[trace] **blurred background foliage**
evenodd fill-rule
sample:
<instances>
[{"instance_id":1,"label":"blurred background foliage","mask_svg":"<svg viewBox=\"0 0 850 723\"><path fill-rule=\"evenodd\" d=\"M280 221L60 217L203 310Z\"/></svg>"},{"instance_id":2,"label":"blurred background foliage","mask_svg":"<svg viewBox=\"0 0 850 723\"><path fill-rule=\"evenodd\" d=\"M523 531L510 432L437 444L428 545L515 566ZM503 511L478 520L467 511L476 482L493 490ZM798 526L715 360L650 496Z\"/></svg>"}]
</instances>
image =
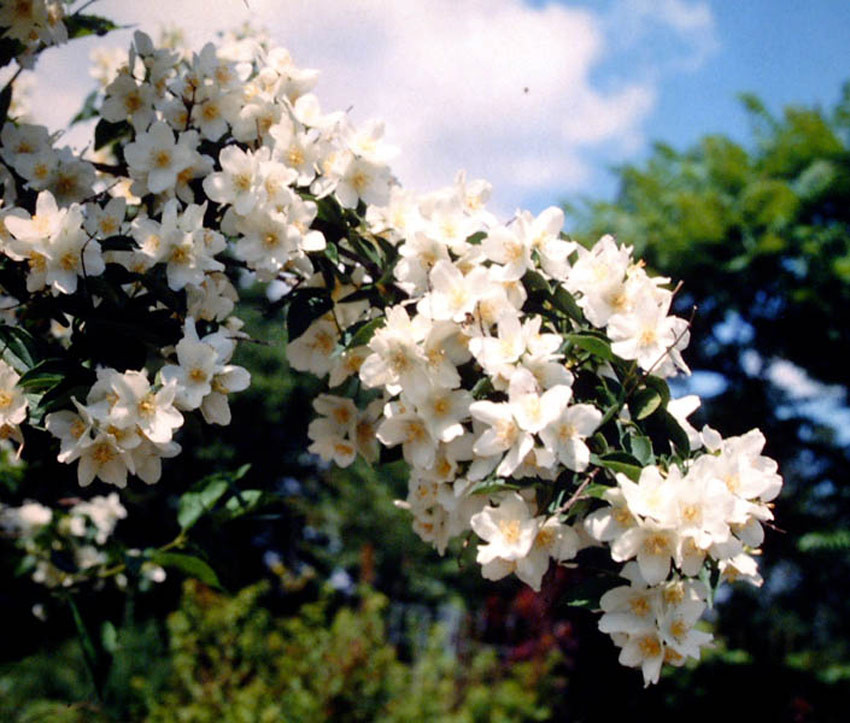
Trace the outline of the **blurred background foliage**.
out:
<instances>
[{"instance_id":1,"label":"blurred background foliage","mask_svg":"<svg viewBox=\"0 0 850 723\"><path fill-rule=\"evenodd\" d=\"M683 317L697 307L688 360L695 374L679 384L678 393L698 392L705 400L698 417L730 436L760 426L787 482L775 512L780 530L770 531L764 548L764 590L729 589L721 598L722 613L708 621L719 642L699 666L671 672L655 688L643 690L639 673L619 667L613 645L595 629L597 616L563 600L579 598L584 580L577 570L558 569L538 595L512 580L484 584L474 560L474 546L455 545L442 559L412 533L407 514L392 503L407 494L402 467L326 469L305 453L310 404L319 384L287 370L283 319L264 315L265 299L247 289L242 315L254 342L241 345L235 362L253 371L253 386L232 399L234 423L225 428L187 427L181 435L185 453L166 464L163 479L153 491L133 483L123 498L131 514L116 530L127 545L160 545L175 539L177 498L208 473L252 464L236 486L264 492L262 504L238 517L212 511L189 531L189 549L213 564L223 590L183 580L175 570L152 591L125 596L105 589L78 592L77 605L110 661L101 698L96 697L67 608L59 597L46 606L46 622L30 613L43 594L26 576L13 577L18 558L11 545L0 540L0 612L9 623L0 652L0 719L18 721L183 720L477 721L666 719L716 720L718 716L785 721L841 721L850 695L850 485L846 484L850 319L850 86L835 109L789 108L776 118L754 97L744 97L753 121L753 138L746 146L715 135L682 152L659 143L647 161L616 170L622 185L614 202L585 200L568 206L574 235L585 243L611 232L657 272L684 283L675 300ZM79 495L73 468L58 465L46 439L27 439L28 467L0 464L0 482L14 501Z\"/></svg>"},{"instance_id":2,"label":"blurred background foliage","mask_svg":"<svg viewBox=\"0 0 850 723\"><path fill-rule=\"evenodd\" d=\"M833 109L789 107L777 118L754 96L741 97L752 119L752 143L745 147L723 136L708 136L684 153L659 143L645 164L620 168L621 188L614 202L586 202L570 207L578 235L587 240L609 232L628 245L655 271L684 282L676 302L680 316L697 307L687 359L695 374L680 387L703 395L702 419L729 436L760 426L769 441L765 453L778 460L786 484L775 509L779 530L768 533L763 557L764 588L756 594L737 587L724 604L716 629L731 649L747 651L723 685L724 698L751 697L751 690L766 691L758 706L763 716L796 720L838 720L844 717L838 701L850 699L850 486L847 482L850 438L847 431L850 337L850 83ZM709 706L715 691L701 681L714 672L707 665L692 674L685 699Z\"/></svg>"}]
</instances>

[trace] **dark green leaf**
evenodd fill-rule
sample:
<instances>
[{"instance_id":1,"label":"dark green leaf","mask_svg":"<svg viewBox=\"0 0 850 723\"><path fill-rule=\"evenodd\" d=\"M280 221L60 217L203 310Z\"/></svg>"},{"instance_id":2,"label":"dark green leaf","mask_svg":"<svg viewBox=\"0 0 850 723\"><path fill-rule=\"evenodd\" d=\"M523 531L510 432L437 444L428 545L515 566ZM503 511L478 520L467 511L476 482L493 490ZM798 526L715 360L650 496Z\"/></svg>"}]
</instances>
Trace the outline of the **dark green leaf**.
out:
<instances>
[{"instance_id":1,"label":"dark green leaf","mask_svg":"<svg viewBox=\"0 0 850 723\"><path fill-rule=\"evenodd\" d=\"M215 504L224 494L228 490L229 484L227 479L220 475L216 475L212 479L208 478L202 480L181 496L178 505L178 522L184 531L190 529L202 515L212 510Z\"/></svg>"},{"instance_id":2,"label":"dark green leaf","mask_svg":"<svg viewBox=\"0 0 850 723\"><path fill-rule=\"evenodd\" d=\"M633 481L637 482L641 476L642 467L639 461L632 455L622 452L610 452L600 456L592 454L590 459L592 463L610 470L616 473L621 473L625 475Z\"/></svg>"},{"instance_id":3,"label":"dark green leaf","mask_svg":"<svg viewBox=\"0 0 850 723\"><path fill-rule=\"evenodd\" d=\"M68 594L67 599L78 635L86 664L89 669L98 697L102 696L103 691L109 666L109 657L103 647L96 644L85 623L78 607L72 596Z\"/></svg>"},{"instance_id":4,"label":"dark green leaf","mask_svg":"<svg viewBox=\"0 0 850 723\"><path fill-rule=\"evenodd\" d=\"M577 347L607 361L612 361L614 358L609 341L599 336L586 332L579 332L564 335L565 339Z\"/></svg>"},{"instance_id":5,"label":"dark green leaf","mask_svg":"<svg viewBox=\"0 0 850 723\"><path fill-rule=\"evenodd\" d=\"M108 19L94 15L75 14L69 17L65 18L64 22L68 32L69 39L72 39L92 35L102 36L120 27Z\"/></svg>"},{"instance_id":6,"label":"dark green leaf","mask_svg":"<svg viewBox=\"0 0 850 723\"><path fill-rule=\"evenodd\" d=\"M493 391L493 387L492 380L487 375L482 375L474 385L471 391L472 398L479 399L484 397L488 394Z\"/></svg>"},{"instance_id":7,"label":"dark green leaf","mask_svg":"<svg viewBox=\"0 0 850 723\"><path fill-rule=\"evenodd\" d=\"M540 292L546 294L547 296L551 293L548 282L544 279L542 275L533 271L527 271L521 280L525 288L529 294L536 292Z\"/></svg>"},{"instance_id":8,"label":"dark green leaf","mask_svg":"<svg viewBox=\"0 0 850 723\"><path fill-rule=\"evenodd\" d=\"M325 248L324 253L327 258L335 265L339 263L339 255L337 247L334 243L328 243Z\"/></svg>"},{"instance_id":9,"label":"dark green leaf","mask_svg":"<svg viewBox=\"0 0 850 723\"><path fill-rule=\"evenodd\" d=\"M111 621L105 620L101 627L101 643L104 650L113 655L118 650L118 634L114 625Z\"/></svg>"},{"instance_id":10,"label":"dark green leaf","mask_svg":"<svg viewBox=\"0 0 850 723\"><path fill-rule=\"evenodd\" d=\"M132 127L127 121L122 121L115 123L111 123L102 118L95 127L94 138L94 149L98 150L106 146L123 137L130 137L132 131Z\"/></svg>"},{"instance_id":11,"label":"dark green leaf","mask_svg":"<svg viewBox=\"0 0 850 723\"><path fill-rule=\"evenodd\" d=\"M580 323L584 323L584 316L573 295L562 285L557 285L553 298L553 303L556 308L574 320Z\"/></svg>"},{"instance_id":12,"label":"dark green leaf","mask_svg":"<svg viewBox=\"0 0 850 723\"><path fill-rule=\"evenodd\" d=\"M13 90L12 83L10 80L4 87L2 91L0 91L0 126L5 125L12 99L12 94Z\"/></svg>"},{"instance_id":13,"label":"dark green leaf","mask_svg":"<svg viewBox=\"0 0 850 723\"><path fill-rule=\"evenodd\" d=\"M113 236L99 242L102 251L130 251L138 248L138 245L132 237L124 236Z\"/></svg>"},{"instance_id":14,"label":"dark green leaf","mask_svg":"<svg viewBox=\"0 0 850 723\"><path fill-rule=\"evenodd\" d=\"M468 494L493 494L504 491L517 490L521 490L522 486L514 484L508 483L501 479L485 479L472 486Z\"/></svg>"},{"instance_id":15,"label":"dark green leaf","mask_svg":"<svg viewBox=\"0 0 850 723\"><path fill-rule=\"evenodd\" d=\"M313 322L333 308L333 301L328 290L323 288L307 288L292 292L287 314L287 326L288 336L290 340L296 339L304 333Z\"/></svg>"},{"instance_id":16,"label":"dark green leaf","mask_svg":"<svg viewBox=\"0 0 850 723\"><path fill-rule=\"evenodd\" d=\"M51 389L66 380L67 377L75 371L76 367L65 360L59 359L47 359L39 363L22 375L16 384L29 392L43 392Z\"/></svg>"},{"instance_id":17,"label":"dark green leaf","mask_svg":"<svg viewBox=\"0 0 850 723\"><path fill-rule=\"evenodd\" d=\"M644 419L652 414L661 406L663 399L660 393L654 388L645 387L637 390L633 395L629 403L629 407L632 417L638 421Z\"/></svg>"},{"instance_id":18,"label":"dark green leaf","mask_svg":"<svg viewBox=\"0 0 850 723\"><path fill-rule=\"evenodd\" d=\"M651 441L647 436L633 434L629 436L629 444L632 455L644 466L649 465L654 463L655 459L653 452Z\"/></svg>"},{"instance_id":19,"label":"dark green leaf","mask_svg":"<svg viewBox=\"0 0 850 723\"><path fill-rule=\"evenodd\" d=\"M252 489L250 490L242 490L227 500L224 506L228 519L232 519L248 513L261 506L265 493L261 490Z\"/></svg>"},{"instance_id":20,"label":"dark green leaf","mask_svg":"<svg viewBox=\"0 0 850 723\"><path fill-rule=\"evenodd\" d=\"M686 456L690 451L690 442L687 434L675 418L665 410L660 410L657 415L663 425L664 429L676 451Z\"/></svg>"},{"instance_id":21,"label":"dark green leaf","mask_svg":"<svg viewBox=\"0 0 850 723\"><path fill-rule=\"evenodd\" d=\"M840 551L845 551L850 550L850 529L838 529L836 530L811 532L803 535L797 542L798 549L803 552Z\"/></svg>"},{"instance_id":22,"label":"dark green leaf","mask_svg":"<svg viewBox=\"0 0 850 723\"><path fill-rule=\"evenodd\" d=\"M572 607L582 607L594 609L599 607L599 600L604 593L613 588L626 583L613 576L600 576L591 578L567 587L559 598L561 602Z\"/></svg>"},{"instance_id":23,"label":"dark green leaf","mask_svg":"<svg viewBox=\"0 0 850 723\"><path fill-rule=\"evenodd\" d=\"M653 375L649 375L643 380L646 387L653 389L661 395L661 407L666 408L671 396L668 384L664 379Z\"/></svg>"},{"instance_id":24,"label":"dark green leaf","mask_svg":"<svg viewBox=\"0 0 850 723\"><path fill-rule=\"evenodd\" d=\"M0 325L0 356L15 369L21 375L34 366L38 357L36 340L27 332L19 327L4 325Z\"/></svg>"},{"instance_id":25,"label":"dark green leaf","mask_svg":"<svg viewBox=\"0 0 850 723\"><path fill-rule=\"evenodd\" d=\"M359 326L350 337L345 345L346 349L350 349L368 344L376 331L384 326L386 322L386 317L380 316Z\"/></svg>"},{"instance_id":26,"label":"dark green leaf","mask_svg":"<svg viewBox=\"0 0 850 723\"><path fill-rule=\"evenodd\" d=\"M17 40L10 38L2 38L0 41L0 67L3 67L7 65L15 58L25 51L24 46Z\"/></svg>"},{"instance_id":27,"label":"dark green leaf","mask_svg":"<svg viewBox=\"0 0 850 723\"><path fill-rule=\"evenodd\" d=\"M209 586L221 589L221 585L216 573L208 563L196 556L181 553L153 551L149 557L150 561L160 566L177 569L189 576L194 578Z\"/></svg>"},{"instance_id":28,"label":"dark green leaf","mask_svg":"<svg viewBox=\"0 0 850 723\"><path fill-rule=\"evenodd\" d=\"M72 125L92 118L97 117L98 113L96 105L99 97L99 92L95 89L87 96L81 109L70 121L70 125Z\"/></svg>"},{"instance_id":29,"label":"dark green leaf","mask_svg":"<svg viewBox=\"0 0 850 723\"><path fill-rule=\"evenodd\" d=\"M585 496L597 499L603 499L607 490L612 488L608 485L597 483L589 484L582 493Z\"/></svg>"}]
</instances>

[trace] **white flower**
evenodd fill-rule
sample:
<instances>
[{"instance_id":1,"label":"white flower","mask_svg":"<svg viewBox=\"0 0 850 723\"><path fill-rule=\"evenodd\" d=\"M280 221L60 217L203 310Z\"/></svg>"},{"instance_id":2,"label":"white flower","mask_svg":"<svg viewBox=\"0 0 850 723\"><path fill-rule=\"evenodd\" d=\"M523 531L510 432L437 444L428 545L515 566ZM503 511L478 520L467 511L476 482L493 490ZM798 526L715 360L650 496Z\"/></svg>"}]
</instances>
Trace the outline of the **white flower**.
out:
<instances>
[{"instance_id":1,"label":"white flower","mask_svg":"<svg viewBox=\"0 0 850 723\"><path fill-rule=\"evenodd\" d=\"M535 542L541 523L540 519L532 516L527 502L516 492L505 493L497 507L487 506L480 512L472 516L470 521L473 531L488 544L478 546L477 560L483 567L484 576L490 579L499 579L488 576L488 571L503 577L513 570L517 561L527 556ZM512 568L504 573L506 567Z\"/></svg>"},{"instance_id":2,"label":"white flower","mask_svg":"<svg viewBox=\"0 0 850 723\"><path fill-rule=\"evenodd\" d=\"M26 417L28 402L21 389L16 385L20 377L10 365L4 361L0 360L0 427L19 425Z\"/></svg>"},{"instance_id":3,"label":"white flower","mask_svg":"<svg viewBox=\"0 0 850 723\"><path fill-rule=\"evenodd\" d=\"M587 468L590 458L590 451L584 440L594 433L602 419L602 412L591 405L585 404L576 404L570 406L566 406L557 418L540 431L540 437L548 449L552 450L566 467L574 471L581 472Z\"/></svg>"},{"instance_id":4,"label":"white flower","mask_svg":"<svg viewBox=\"0 0 850 723\"><path fill-rule=\"evenodd\" d=\"M184 145L176 142L173 132L165 121L156 121L147 132L136 135L136 140L126 145L124 153L132 176L144 182L149 192L155 194L175 188L180 173L191 166L193 159L190 150Z\"/></svg>"},{"instance_id":5,"label":"white flower","mask_svg":"<svg viewBox=\"0 0 850 723\"><path fill-rule=\"evenodd\" d=\"M359 157L352 157L343 171L335 190L335 194L341 205L345 208L354 208L360 200L368 204L385 205L389 199L389 193L391 178L387 167Z\"/></svg>"},{"instance_id":6,"label":"white flower","mask_svg":"<svg viewBox=\"0 0 850 723\"><path fill-rule=\"evenodd\" d=\"M395 306L386 311L387 324L376 331L369 343L369 348L373 352L364 362L360 369L360 378L367 387L385 386L391 393L397 393L402 387L409 388L429 383L426 369L427 359L420 345L428 330L429 323L421 314L411 319L403 306Z\"/></svg>"},{"instance_id":7,"label":"white flower","mask_svg":"<svg viewBox=\"0 0 850 723\"><path fill-rule=\"evenodd\" d=\"M108 121L114 123L129 120L137 132L143 132L154 118L153 104L154 94L153 88L147 83L138 84L130 75L125 67L105 89L106 96L101 109L101 116Z\"/></svg>"},{"instance_id":8,"label":"white flower","mask_svg":"<svg viewBox=\"0 0 850 723\"><path fill-rule=\"evenodd\" d=\"M667 296L661 304L655 295L647 291L635 299L634 307L629 313L612 315L609 320L607 330L612 341L611 350L623 359L635 360L642 369L653 372L661 376L668 376L674 373L677 367L687 373L688 369L681 357L680 350L687 346L689 339L688 323L681 318L667 316L671 297Z\"/></svg>"},{"instance_id":9,"label":"white flower","mask_svg":"<svg viewBox=\"0 0 850 723\"><path fill-rule=\"evenodd\" d=\"M401 443L405 460L415 467L422 469L429 469L434 465L437 443L424 419L415 412L412 408L399 403L393 402L386 406L384 412L384 418L376 432L377 438L386 446L391 447Z\"/></svg>"},{"instance_id":10,"label":"white flower","mask_svg":"<svg viewBox=\"0 0 850 723\"><path fill-rule=\"evenodd\" d=\"M532 435L520 429L509 403L499 403L483 400L472 403L469 409L472 417L491 426L478 437L473 447L475 454L484 457L496 457L506 453L499 463L496 472L501 477L510 476L523 461L535 444Z\"/></svg>"},{"instance_id":11,"label":"white flower","mask_svg":"<svg viewBox=\"0 0 850 723\"><path fill-rule=\"evenodd\" d=\"M430 272L431 292L420 301L417 306L418 312L427 316L436 321L447 320L462 322L473 312L479 299L491 284L488 271L483 267L477 267L465 276L454 264L446 260L441 260L436 262Z\"/></svg>"},{"instance_id":12,"label":"white flower","mask_svg":"<svg viewBox=\"0 0 850 723\"><path fill-rule=\"evenodd\" d=\"M167 444L171 439L175 429L183 425L183 416L173 405L177 391L177 381L173 380L156 391L152 390L145 371L127 371L115 380L114 387L117 399L112 408L112 418L119 427L124 428L136 426L154 444Z\"/></svg>"},{"instance_id":13,"label":"white flower","mask_svg":"<svg viewBox=\"0 0 850 723\"><path fill-rule=\"evenodd\" d=\"M121 448L113 436L102 431L93 439L91 444L81 449L78 466L78 483L82 486L87 486L97 477L105 482L121 488L126 487L127 473L134 471L133 459L128 452Z\"/></svg>"},{"instance_id":14,"label":"white flower","mask_svg":"<svg viewBox=\"0 0 850 723\"><path fill-rule=\"evenodd\" d=\"M178 365L165 365L160 372L164 384L175 383L177 391L174 402L178 409L189 410L200 408L204 398L212 391L212 382L218 366L218 354L212 346L199 340L194 325L194 320L187 318L184 336L176 346Z\"/></svg>"},{"instance_id":15,"label":"white flower","mask_svg":"<svg viewBox=\"0 0 850 723\"><path fill-rule=\"evenodd\" d=\"M337 328L333 321L327 318L320 318L312 323L304 333L296 339L289 342L286 349L287 359L291 367L297 370L309 372L319 377L323 377L330 371L333 361L332 355L335 349L339 335Z\"/></svg>"},{"instance_id":16,"label":"white flower","mask_svg":"<svg viewBox=\"0 0 850 723\"><path fill-rule=\"evenodd\" d=\"M222 170L206 177L203 182L204 191L211 200L220 203L233 205L236 213L244 216L253 209L257 201L259 180L259 164L264 158L261 151L255 155L236 146L227 146L220 151L219 160Z\"/></svg>"}]
</instances>

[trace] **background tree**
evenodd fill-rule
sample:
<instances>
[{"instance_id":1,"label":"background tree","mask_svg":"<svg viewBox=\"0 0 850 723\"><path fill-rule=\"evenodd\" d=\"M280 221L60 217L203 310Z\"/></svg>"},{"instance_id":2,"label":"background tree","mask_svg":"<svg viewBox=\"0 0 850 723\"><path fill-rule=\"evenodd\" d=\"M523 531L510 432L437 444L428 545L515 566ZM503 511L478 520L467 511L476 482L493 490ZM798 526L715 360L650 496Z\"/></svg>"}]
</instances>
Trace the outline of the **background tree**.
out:
<instances>
[{"instance_id":1,"label":"background tree","mask_svg":"<svg viewBox=\"0 0 850 723\"><path fill-rule=\"evenodd\" d=\"M611 232L657 271L684 282L676 301L680 316L697 306L688 361L696 374L682 389L699 391L712 424L738 434L758 425L769 439L767 453L778 460L786 482L776 513L785 534L772 534L765 548L766 583L758 596L738 588L725 603L718 627L731 649L748 650L737 658L742 668L726 668L722 700L735 699L735 690L769 685L770 695L759 700L778 716L825 720L840 691L850 685L850 489L847 483L848 436L843 426L847 411L850 310L850 83L834 109L789 107L777 118L754 96L742 96L752 121L752 142L745 146L721 135L708 135L684 153L658 143L645 163L619 168L620 190L614 202L586 202L570 208L578 235L588 241ZM700 698L701 705L724 707L704 683L719 672L705 668L687 688L686 699Z\"/></svg>"}]
</instances>

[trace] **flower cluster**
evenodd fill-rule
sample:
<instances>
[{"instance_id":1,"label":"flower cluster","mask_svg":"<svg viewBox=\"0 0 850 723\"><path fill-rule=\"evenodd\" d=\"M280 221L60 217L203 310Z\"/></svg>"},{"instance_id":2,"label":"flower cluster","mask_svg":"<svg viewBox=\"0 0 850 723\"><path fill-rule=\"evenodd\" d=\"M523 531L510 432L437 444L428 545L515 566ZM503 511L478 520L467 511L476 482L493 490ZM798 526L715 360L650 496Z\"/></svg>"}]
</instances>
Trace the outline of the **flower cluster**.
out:
<instances>
[{"instance_id":1,"label":"flower cluster","mask_svg":"<svg viewBox=\"0 0 850 723\"><path fill-rule=\"evenodd\" d=\"M0 423L17 440L28 409L20 388L39 394L37 412L60 445L59 462L76 462L81 486L98 479L123 488L130 473L151 484L161 476L161 460L180 453L175 437L186 415L196 412L209 424L230 423L228 396L249 386L249 372L231 362L243 325L234 315L239 277L283 285L289 340L286 353L292 367L327 379L327 390L313 402L319 417L309 424L310 451L341 466L403 458L410 470L406 508L418 535L444 553L453 538L478 536L477 561L488 580L514 575L539 591L550 566L578 560L586 547L608 546L611 562L631 583L602 595L600 627L622 648L621 663L642 668L646 683L657 681L661 665L695 657L711 637L693 628L709 597L699 575L760 581L754 557L781 483L758 430L726 441L708 427L698 434L685 420L699 401L671 398L666 379L687 369L681 353L689 341L689 322L671 314L675 291L608 235L587 249L564 235L562 210L520 211L505 223L485 208L491 186L460 173L451 187L420 196L401 189L388 167L396 150L384 142L382 123L354 126L345 113L324 113L313 92L318 73L296 67L290 55L253 37L231 38L191 54L160 47L138 32L125 62L101 61L95 140L99 160L76 159L41 127L7 122L0 132L0 156L7 169L0 233L1 263L19 283L8 292L24 305L40 303L70 331L53 357L26 341L36 325L22 323L8 352L20 352L0 369ZM33 509L24 516L51 525L51 512ZM103 342L117 332L127 345ZM98 531L97 514L82 511Z\"/></svg>"},{"instance_id":2,"label":"flower cluster","mask_svg":"<svg viewBox=\"0 0 850 723\"><path fill-rule=\"evenodd\" d=\"M4 361L0 360L0 439L6 440L10 439L22 446L23 440L20 425L26 418L28 403L23 391L17 384L20 377L11 366Z\"/></svg>"},{"instance_id":3,"label":"flower cluster","mask_svg":"<svg viewBox=\"0 0 850 723\"><path fill-rule=\"evenodd\" d=\"M642 666L647 683L657 681L661 659L677 665L711 638L692 629L705 605L695 579L706 568L719 570L721 578L743 577L759 585L753 553L764 538L760 522L773 518L768 505L782 487L775 463L760 454L765 440L758 431L725 441L707 427L700 436L685 420L699 403L693 398L671 400L664 378L688 370L680 354L689 339L689 323L669 313L674 293L667 279L654 278L608 235L586 250L562 235L563 213L552 207L536 217L524 211L501 225L484 208L489 186L460 177L451 189L418 198L394 188L388 205L368 208L361 225L368 242L382 250L374 277L359 278L344 264L328 293L332 306L288 345L291 365L323 377L340 393L320 395L313 406L321 416L309 428L313 452L340 465L351 464L362 443L354 430L367 425L384 448L399 448L410 468L409 495L399 504L412 513L414 530L443 554L452 538L472 532L481 540L477 555L484 577L496 580L512 573L538 591L549 566L574 559L583 547L604 544L616 564L635 559L642 586L685 586L689 603L675 620L683 645L665 643L661 632L681 607L662 609L652 620L659 654L636 656L632 635L647 634L645 625L616 629L603 625L624 648L622 663ZM375 286L381 290L385 312L359 303ZM592 513L580 502L599 497L604 505ZM345 381L355 372L360 386Z\"/></svg>"},{"instance_id":4,"label":"flower cluster","mask_svg":"<svg viewBox=\"0 0 850 723\"><path fill-rule=\"evenodd\" d=\"M32 58L35 52L41 48L66 42L68 38L68 32L64 22L64 3L59 0L17 0L13 2L4 2L0 8L0 38L16 41L23 47L25 53L22 57L23 62Z\"/></svg>"},{"instance_id":5,"label":"flower cluster","mask_svg":"<svg viewBox=\"0 0 850 723\"><path fill-rule=\"evenodd\" d=\"M49 588L67 588L105 569L117 556L111 539L118 522L128 515L115 492L105 496L96 496L84 501L75 501L68 509L54 510L31 500L17 507L0 507L0 530L13 537L26 554L23 567L31 571L32 580ZM146 562L141 564L139 572L148 581L159 582L165 579L165 571L157 565ZM117 578L118 585L126 584L126 578ZM128 553L138 556L140 551L136 550Z\"/></svg>"}]
</instances>

